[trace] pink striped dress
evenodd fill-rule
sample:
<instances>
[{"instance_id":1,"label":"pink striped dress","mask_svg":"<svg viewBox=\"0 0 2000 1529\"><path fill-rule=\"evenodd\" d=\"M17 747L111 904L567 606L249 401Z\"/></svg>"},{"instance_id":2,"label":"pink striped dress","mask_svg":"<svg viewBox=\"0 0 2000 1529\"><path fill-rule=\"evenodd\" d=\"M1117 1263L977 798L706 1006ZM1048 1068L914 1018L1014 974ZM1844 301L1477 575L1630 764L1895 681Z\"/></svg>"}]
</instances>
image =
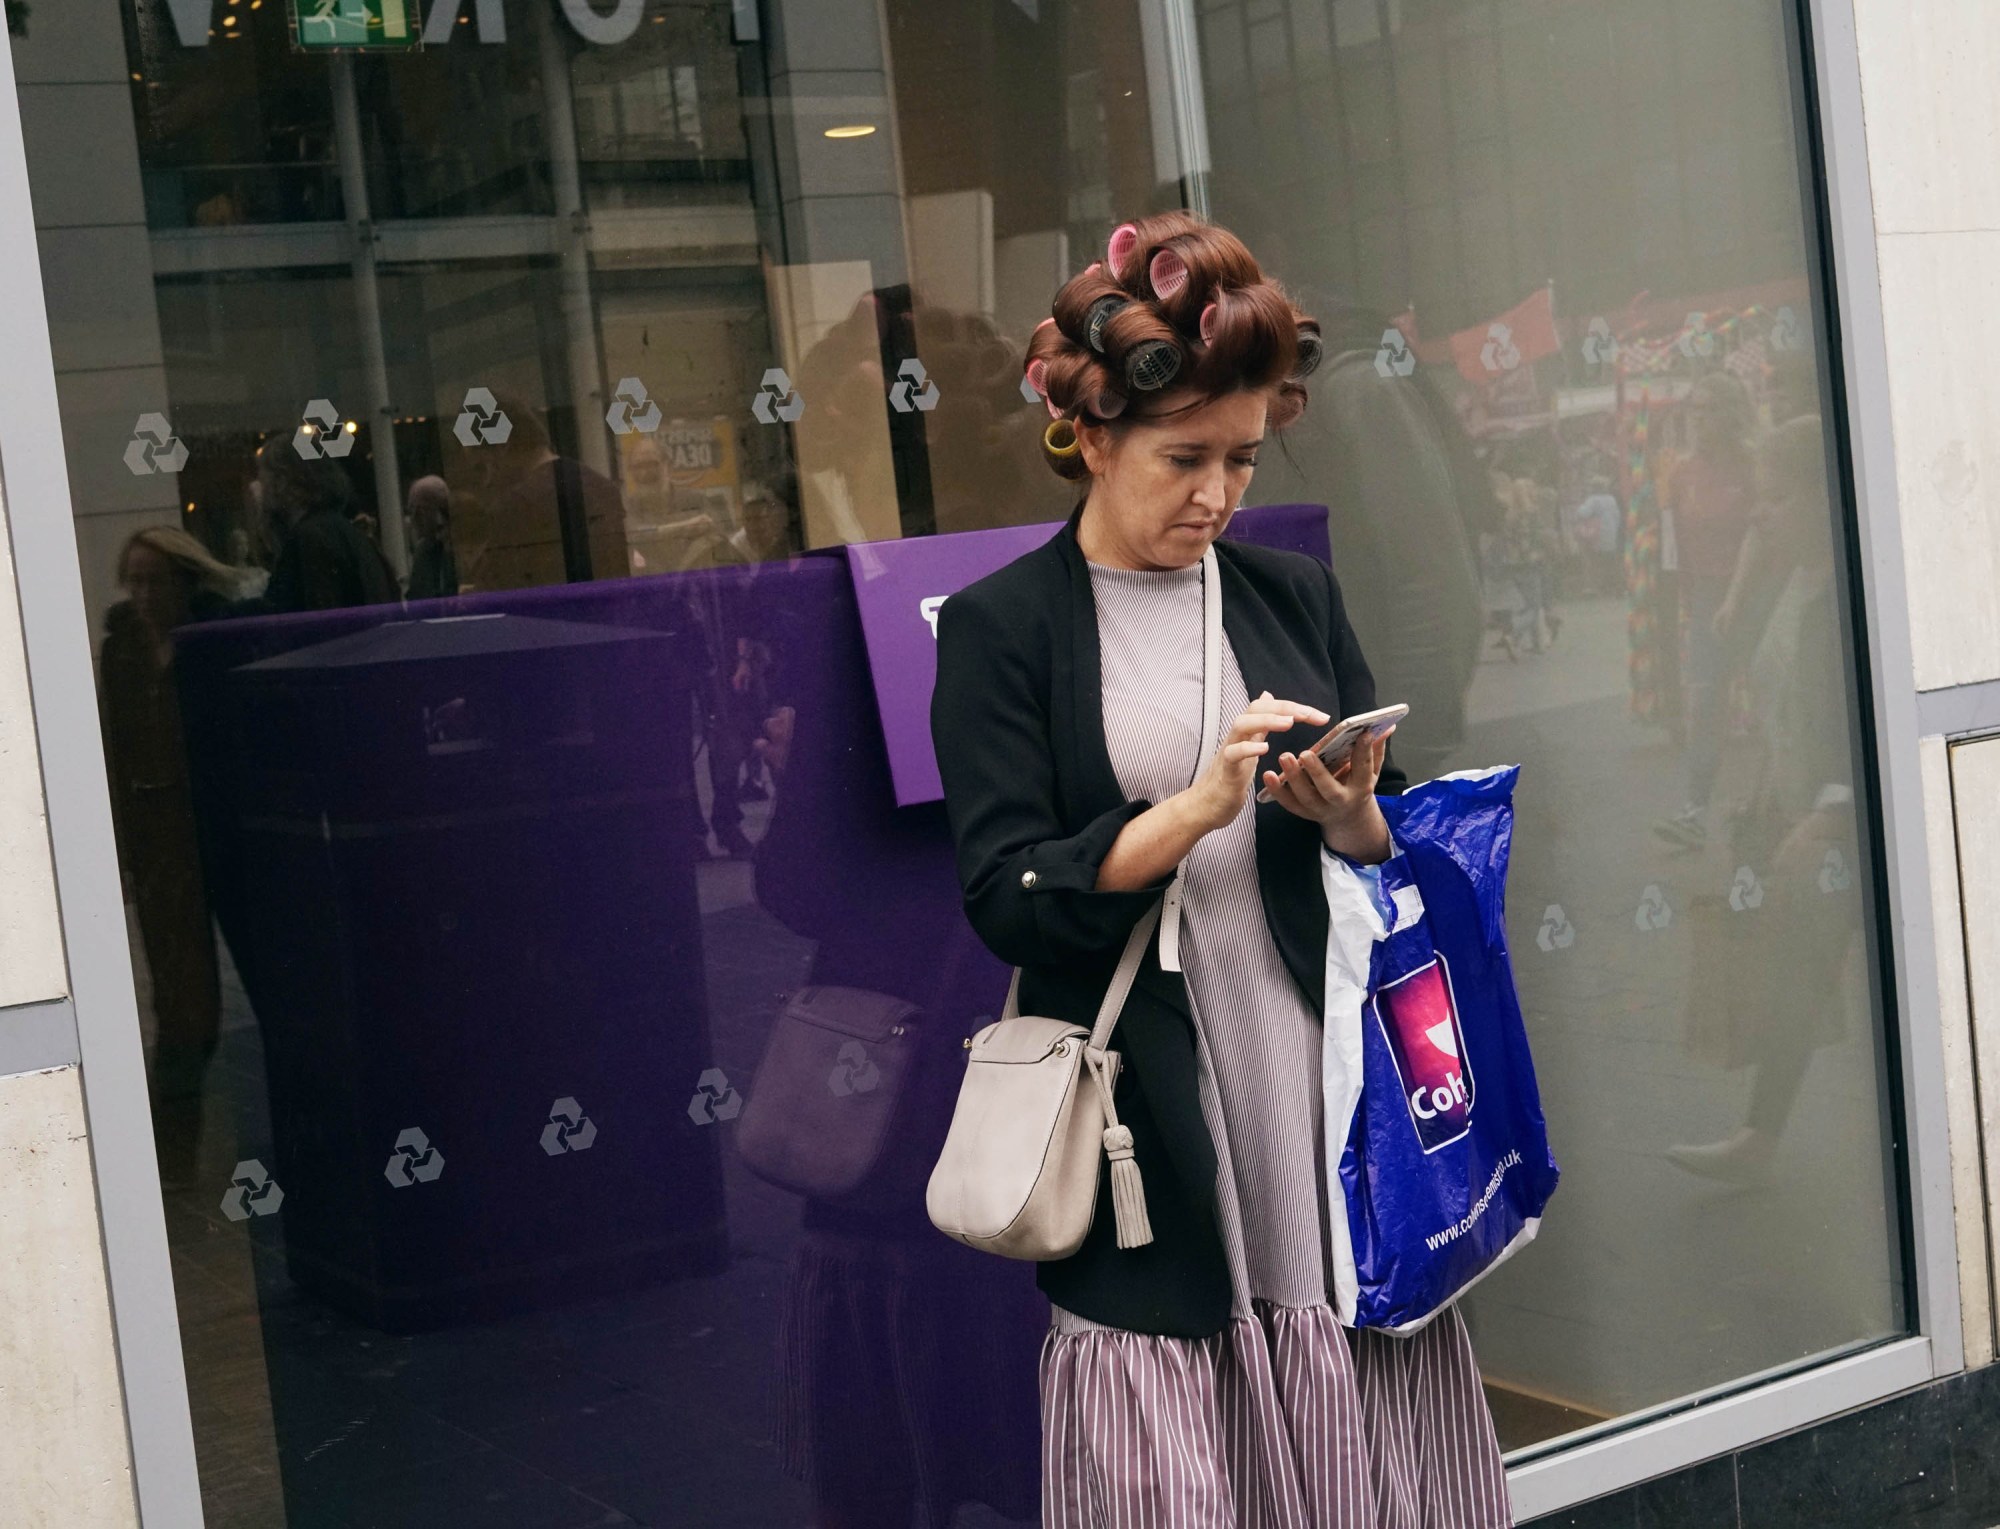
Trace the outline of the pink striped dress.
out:
<instances>
[{"instance_id":1,"label":"pink striped dress","mask_svg":"<svg viewBox=\"0 0 2000 1529\"><path fill-rule=\"evenodd\" d=\"M1340 1327L1331 1307L1320 1075L1320 1024L1281 961L1265 922L1256 876L1253 810L1247 805L1230 826L1204 837L1187 862L1181 954L1199 1036L1202 1110L1218 1156L1218 1212L1234 1290L1232 1321L1222 1334L1198 1341L1112 1330L1057 1308L1041 1357L1044 1529L1482 1529L1511 1523L1504 1473L1471 1345L1455 1308L1409 1339ZM1187 786L1199 752L1202 598L1200 568L1148 573L1091 565L1101 646L1104 719L1112 764L1127 796L1158 800ZM1225 642L1223 727L1247 706L1246 685Z\"/></svg>"}]
</instances>

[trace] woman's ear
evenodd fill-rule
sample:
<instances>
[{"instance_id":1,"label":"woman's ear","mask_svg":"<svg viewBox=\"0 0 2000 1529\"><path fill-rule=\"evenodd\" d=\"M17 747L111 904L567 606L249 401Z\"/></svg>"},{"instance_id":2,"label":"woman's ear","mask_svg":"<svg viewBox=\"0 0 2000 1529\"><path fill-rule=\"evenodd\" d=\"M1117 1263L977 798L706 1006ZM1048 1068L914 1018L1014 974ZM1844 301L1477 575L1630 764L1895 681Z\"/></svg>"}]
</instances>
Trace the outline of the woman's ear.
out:
<instances>
[{"instance_id":1,"label":"woman's ear","mask_svg":"<svg viewBox=\"0 0 2000 1529\"><path fill-rule=\"evenodd\" d=\"M1108 464L1111 448L1111 434L1107 426L1084 415L1075 422L1076 435L1081 445L1084 463L1093 478L1102 477Z\"/></svg>"}]
</instances>

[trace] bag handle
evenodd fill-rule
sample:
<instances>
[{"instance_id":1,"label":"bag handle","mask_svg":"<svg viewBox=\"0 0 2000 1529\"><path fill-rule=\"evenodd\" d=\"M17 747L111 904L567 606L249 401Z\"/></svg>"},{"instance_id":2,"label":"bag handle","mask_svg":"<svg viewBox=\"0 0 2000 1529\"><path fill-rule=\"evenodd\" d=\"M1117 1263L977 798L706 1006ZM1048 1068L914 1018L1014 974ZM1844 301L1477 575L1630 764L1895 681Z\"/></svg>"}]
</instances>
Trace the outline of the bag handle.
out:
<instances>
[{"instance_id":1,"label":"bag handle","mask_svg":"<svg viewBox=\"0 0 2000 1529\"><path fill-rule=\"evenodd\" d=\"M1203 679L1200 751L1193 778L1198 779L1218 748L1221 701L1222 637L1221 593L1218 561L1212 547L1203 555ZM1182 969L1179 949L1180 911L1183 894L1185 861L1180 863L1163 895L1160 929L1160 963L1163 970L1178 972Z\"/></svg>"}]
</instances>

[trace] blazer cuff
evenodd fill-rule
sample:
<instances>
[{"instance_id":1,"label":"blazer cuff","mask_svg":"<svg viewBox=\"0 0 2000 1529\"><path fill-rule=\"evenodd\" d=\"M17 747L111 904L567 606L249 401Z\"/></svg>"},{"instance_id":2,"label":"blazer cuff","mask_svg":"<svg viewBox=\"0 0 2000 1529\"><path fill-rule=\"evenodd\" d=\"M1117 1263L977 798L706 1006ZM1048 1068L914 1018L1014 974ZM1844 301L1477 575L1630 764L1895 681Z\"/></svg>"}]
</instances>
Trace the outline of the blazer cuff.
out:
<instances>
[{"instance_id":1,"label":"blazer cuff","mask_svg":"<svg viewBox=\"0 0 2000 1529\"><path fill-rule=\"evenodd\" d=\"M1099 890L1095 884L1103 861L1124 826L1152 805L1144 800L1128 802L1094 819L1074 836L1034 844L1010 859L995 890L998 912L1017 896L1021 901L1014 905L1027 915L1025 925L1014 925L1030 938L1041 961L1094 956L1122 944L1146 909L1155 903L1172 877L1163 877L1149 886L1126 890Z\"/></svg>"}]
</instances>

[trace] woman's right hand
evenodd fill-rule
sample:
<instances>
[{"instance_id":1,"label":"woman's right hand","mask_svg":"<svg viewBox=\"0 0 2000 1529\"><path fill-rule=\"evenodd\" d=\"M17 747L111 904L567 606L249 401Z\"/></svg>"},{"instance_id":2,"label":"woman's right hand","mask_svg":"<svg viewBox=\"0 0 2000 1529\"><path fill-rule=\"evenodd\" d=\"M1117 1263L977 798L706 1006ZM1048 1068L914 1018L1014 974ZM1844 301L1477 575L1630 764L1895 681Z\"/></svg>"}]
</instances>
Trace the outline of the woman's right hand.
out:
<instances>
[{"instance_id":1,"label":"woman's right hand","mask_svg":"<svg viewBox=\"0 0 2000 1529\"><path fill-rule=\"evenodd\" d=\"M1267 734L1289 730L1298 719L1323 728L1333 720L1326 712L1302 703L1276 699L1266 690L1236 719L1204 771L1183 794L1203 834L1228 825L1242 809L1257 778L1261 759L1268 751Z\"/></svg>"}]
</instances>

